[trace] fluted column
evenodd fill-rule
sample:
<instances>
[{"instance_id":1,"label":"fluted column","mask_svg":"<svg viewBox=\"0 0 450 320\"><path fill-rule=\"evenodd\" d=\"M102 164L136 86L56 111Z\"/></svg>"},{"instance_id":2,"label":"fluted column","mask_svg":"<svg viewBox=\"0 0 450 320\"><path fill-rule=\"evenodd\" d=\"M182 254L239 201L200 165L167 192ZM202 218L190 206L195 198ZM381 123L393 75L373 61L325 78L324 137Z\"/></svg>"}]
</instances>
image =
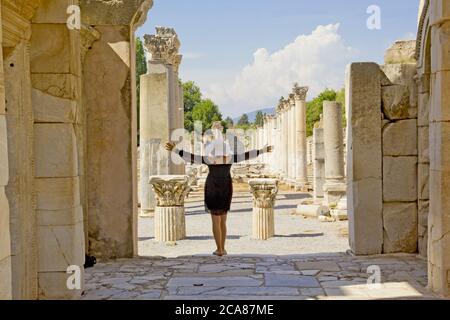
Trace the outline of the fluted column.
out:
<instances>
[{"instance_id":1,"label":"fluted column","mask_svg":"<svg viewBox=\"0 0 450 320\"><path fill-rule=\"evenodd\" d=\"M253 205L252 228L252 239L267 240L275 235L275 228L274 209L275 201L278 191L278 180L274 179L253 179L249 181L250 190L253 196Z\"/></svg>"},{"instance_id":2,"label":"fluted column","mask_svg":"<svg viewBox=\"0 0 450 320\"><path fill-rule=\"evenodd\" d=\"M307 187L308 180L307 173L307 157L306 134L306 95L308 91L308 87L300 87L296 84L294 87L295 107L296 136L296 180L297 188L304 191Z\"/></svg>"},{"instance_id":3,"label":"fluted column","mask_svg":"<svg viewBox=\"0 0 450 320\"><path fill-rule=\"evenodd\" d=\"M189 190L189 180L188 176L152 176L150 179L150 183L155 193L157 203L155 211L155 240L161 242L173 242L184 239L186 235L185 210L184 205L185 198Z\"/></svg>"},{"instance_id":4,"label":"fluted column","mask_svg":"<svg viewBox=\"0 0 450 320\"><path fill-rule=\"evenodd\" d=\"M180 42L176 33L172 28L157 27L156 35L145 35L145 45L151 56L148 62L148 73L141 76L140 103L140 191L139 198L141 205L141 216L151 216L155 206L154 195L148 183L150 176L165 174L184 174L184 164L176 165L160 145L165 141L169 141L174 130L182 128L184 124L184 117L180 110L182 102L182 95L178 81L178 69L182 58L179 53Z\"/></svg>"}]
</instances>

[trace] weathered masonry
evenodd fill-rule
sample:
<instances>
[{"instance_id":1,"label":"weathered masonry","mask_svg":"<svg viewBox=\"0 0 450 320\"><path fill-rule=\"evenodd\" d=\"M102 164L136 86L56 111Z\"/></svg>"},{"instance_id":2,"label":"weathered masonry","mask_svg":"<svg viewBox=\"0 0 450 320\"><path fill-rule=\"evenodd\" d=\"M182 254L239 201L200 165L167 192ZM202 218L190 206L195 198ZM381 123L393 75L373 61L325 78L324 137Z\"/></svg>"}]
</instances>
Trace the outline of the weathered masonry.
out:
<instances>
[{"instance_id":1,"label":"weathered masonry","mask_svg":"<svg viewBox=\"0 0 450 320\"><path fill-rule=\"evenodd\" d=\"M82 290L68 290L66 285L68 265L80 266L82 271L86 252L101 258L132 257L136 251L135 237L137 208L136 179L136 120L134 30L143 23L152 4L152 0L131 0L126 2L61 0L1 0L1 24L2 62L0 84L0 299L47 299L78 298ZM72 4L81 7L81 28L69 28L67 10Z\"/></svg>"}]
</instances>

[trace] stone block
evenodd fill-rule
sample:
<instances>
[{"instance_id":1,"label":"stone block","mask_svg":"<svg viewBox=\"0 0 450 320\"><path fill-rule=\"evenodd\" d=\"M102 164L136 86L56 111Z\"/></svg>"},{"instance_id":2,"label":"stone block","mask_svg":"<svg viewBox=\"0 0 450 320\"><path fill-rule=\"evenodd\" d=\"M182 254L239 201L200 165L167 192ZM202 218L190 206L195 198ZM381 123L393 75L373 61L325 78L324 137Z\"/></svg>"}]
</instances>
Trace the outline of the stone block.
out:
<instances>
[{"instance_id":1,"label":"stone block","mask_svg":"<svg viewBox=\"0 0 450 320\"><path fill-rule=\"evenodd\" d=\"M383 198L385 202L411 202L417 200L417 157L391 157L387 156L383 158Z\"/></svg>"},{"instance_id":2,"label":"stone block","mask_svg":"<svg viewBox=\"0 0 450 320\"><path fill-rule=\"evenodd\" d=\"M412 156L418 154L417 145L417 120L413 119L408 120L403 120L391 123L386 126L383 131L383 156Z\"/></svg>"},{"instance_id":3,"label":"stone block","mask_svg":"<svg viewBox=\"0 0 450 320\"><path fill-rule=\"evenodd\" d=\"M70 73L70 42L69 33L70 31L65 23L63 24L32 24L31 48L30 59L31 73L52 73L56 74L61 73Z\"/></svg>"},{"instance_id":4,"label":"stone block","mask_svg":"<svg viewBox=\"0 0 450 320\"><path fill-rule=\"evenodd\" d=\"M429 121L430 103L429 105L430 100L429 93L420 93L418 97L418 126L427 126L429 125Z\"/></svg>"},{"instance_id":5,"label":"stone block","mask_svg":"<svg viewBox=\"0 0 450 320\"><path fill-rule=\"evenodd\" d=\"M392 64L381 66L382 69L393 84L398 85L403 85L408 88L409 96L409 118L417 118L417 101L419 89L416 79L417 71L417 67L416 63L399 63L397 64Z\"/></svg>"},{"instance_id":6,"label":"stone block","mask_svg":"<svg viewBox=\"0 0 450 320\"><path fill-rule=\"evenodd\" d=\"M10 230L9 225L10 227L10 222L9 207L8 200L5 193L5 187L0 186L0 224L1 228L0 237L0 260L4 259L11 255L11 249Z\"/></svg>"},{"instance_id":7,"label":"stone block","mask_svg":"<svg viewBox=\"0 0 450 320\"><path fill-rule=\"evenodd\" d=\"M385 64L410 63L415 63L416 61L415 57L416 41L412 40L404 41L400 40L395 42L385 53L385 57L384 58Z\"/></svg>"},{"instance_id":8,"label":"stone block","mask_svg":"<svg viewBox=\"0 0 450 320\"><path fill-rule=\"evenodd\" d=\"M428 226L429 205L429 200L419 200L418 203L418 224L419 226L423 226L426 229Z\"/></svg>"},{"instance_id":9,"label":"stone block","mask_svg":"<svg viewBox=\"0 0 450 320\"><path fill-rule=\"evenodd\" d=\"M37 210L59 210L75 208L80 205L79 180L78 178L40 178L35 180L36 194L36 206Z\"/></svg>"},{"instance_id":10,"label":"stone block","mask_svg":"<svg viewBox=\"0 0 450 320\"><path fill-rule=\"evenodd\" d=\"M446 0L435 0L430 2L429 14L430 18L429 25L434 26L434 25L438 25L446 20L450 20L450 3Z\"/></svg>"},{"instance_id":11,"label":"stone block","mask_svg":"<svg viewBox=\"0 0 450 320\"><path fill-rule=\"evenodd\" d=\"M65 272L38 272L38 300L78 300L81 296L84 289L84 268L81 268L81 290L69 290L67 286L67 280L70 275Z\"/></svg>"},{"instance_id":12,"label":"stone block","mask_svg":"<svg viewBox=\"0 0 450 320\"><path fill-rule=\"evenodd\" d=\"M47 123L51 122L64 123L73 123L75 122L77 102L76 101L67 99L59 98L52 95L47 94L41 91L36 89L32 89L32 96L34 116L34 121L38 123L41 122Z\"/></svg>"},{"instance_id":13,"label":"stone block","mask_svg":"<svg viewBox=\"0 0 450 320\"><path fill-rule=\"evenodd\" d=\"M70 5L76 4L82 1L66 0L60 0L56 1L42 1L32 19L32 23L43 24L62 24L66 25L67 20L68 16L67 10Z\"/></svg>"},{"instance_id":14,"label":"stone block","mask_svg":"<svg viewBox=\"0 0 450 320\"><path fill-rule=\"evenodd\" d=\"M1 259L0 257L0 301L5 300L10 300L13 298L12 293L13 289L12 288L12 267L11 256Z\"/></svg>"},{"instance_id":15,"label":"stone block","mask_svg":"<svg viewBox=\"0 0 450 320\"><path fill-rule=\"evenodd\" d=\"M417 203L383 203L383 227L384 231L383 250L384 253L395 253L399 252L408 253L413 253L417 252L418 241L417 214Z\"/></svg>"},{"instance_id":16,"label":"stone block","mask_svg":"<svg viewBox=\"0 0 450 320\"><path fill-rule=\"evenodd\" d=\"M450 50L450 20L440 25L436 25L431 27L431 44L432 42L431 51L431 72L433 73L445 70L450 71L450 62L448 57Z\"/></svg>"},{"instance_id":17,"label":"stone block","mask_svg":"<svg viewBox=\"0 0 450 320\"><path fill-rule=\"evenodd\" d=\"M330 212L328 208L322 205L318 204L300 204L297 206L296 213L298 214L307 217L311 217L316 218L323 214Z\"/></svg>"},{"instance_id":18,"label":"stone block","mask_svg":"<svg viewBox=\"0 0 450 320\"><path fill-rule=\"evenodd\" d=\"M409 92L407 87L403 85L394 85L390 86L382 87L382 97L383 111L386 118L392 120L397 120L406 119L410 118L409 97Z\"/></svg>"},{"instance_id":19,"label":"stone block","mask_svg":"<svg viewBox=\"0 0 450 320\"><path fill-rule=\"evenodd\" d=\"M419 163L429 163L430 161L429 139L429 128L428 126L426 127L419 127L418 130L418 147Z\"/></svg>"},{"instance_id":20,"label":"stone block","mask_svg":"<svg viewBox=\"0 0 450 320\"><path fill-rule=\"evenodd\" d=\"M34 144L36 177L40 178L61 177L73 177L78 175L78 166L77 143L73 125L69 124L45 124L42 123L34 125L34 131L35 137Z\"/></svg>"},{"instance_id":21,"label":"stone block","mask_svg":"<svg viewBox=\"0 0 450 320\"><path fill-rule=\"evenodd\" d=\"M426 200L430 198L429 185L429 181L430 165L428 164L418 164L418 199L421 200Z\"/></svg>"},{"instance_id":22,"label":"stone block","mask_svg":"<svg viewBox=\"0 0 450 320\"><path fill-rule=\"evenodd\" d=\"M431 122L436 121L450 121L450 108L448 107L450 104L450 71L439 71L431 76L431 92L434 92L431 96L429 118Z\"/></svg>"},{"instance_id":23,"label":"stone block","mask_svg":"<svg viewBox=\"0 0 450 320\"><path fill-rule=\"evenodd\" d=\"M2 186L6 186L8 183L9 177L8 152L7 129L6 120L6 116L4 115L0 115L0 187Z\"/></svg>"},{"instance_id":24,"label":"stone block","mask_svg":"<svg viewBox=\"0 0 450 320\"><path fill-rule=\"evenodd\" d=\"M71 226L38 226L37 234L38 252L38 264L39 272L51 272L66 271L70 265L76 265L82 267L85 259L84 250L85 246L84 241L83 223L81 222Z\"/></svg>"},{"instance_id":25,"label":"stone block","mask_svg":"<svg viewBox=\"0 0 450 320\"><path fill-rule=\"evenodd\" d=\"M71 74L60 74L62 73L54 74L49 73L43 74L39 73L31 74L32 87L41 91L47 94L64 99L79 100L79 77Z\"/></svg>"},{"instance_id":26,"label":"stone block","mask_svg":"<svg viewBox=\"0 0 450 320\"><path fill-rule=\"evenodd\" d=\"M37 210L37 222L39 226L72 226L83 221L83 209L81 206L77 206L72 208L57 210Z\"/></svg>"},{"instance_id":27,"label":"stone block","mask_svg":"<svg viewBox=\"0 0 450 320\"><path fill-rule=\"evenodd\" d=\"M444 171L449 172L448 164L450 163L450 122L431 122L429 128L430 154L430 158L431 170L440 171Z\"/></svg>"},{"instance_id":28,"label":"stone block","mask_svg":"<svg viewBox=\"0 0 450 320\"><path fill-rule=\"evenodd\" d=\"M373 63L353 63L348 67L346 77L346 102L348 119L347 168L348 193L349 239L352 251L356 254L376 254L382 252L383 231L382 220L382 148L381 125L381 72L379 66Z\"/></svg>"}]
</instances>

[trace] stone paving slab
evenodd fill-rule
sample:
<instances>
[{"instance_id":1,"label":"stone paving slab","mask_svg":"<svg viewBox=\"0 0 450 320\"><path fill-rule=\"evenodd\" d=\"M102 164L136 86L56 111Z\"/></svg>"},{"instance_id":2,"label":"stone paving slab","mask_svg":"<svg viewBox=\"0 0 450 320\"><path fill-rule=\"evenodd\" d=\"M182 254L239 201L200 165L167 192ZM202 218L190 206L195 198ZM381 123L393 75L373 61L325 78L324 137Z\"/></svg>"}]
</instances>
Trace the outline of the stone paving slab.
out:
<instances>
[{"instance_id":1,"label":"stone paving slab","mask_svg":"<svg viewBox=\"0 0 450 320\"><path fill-rule=\"evenodd\" d=\"M86 270L86 287L82 300L134 299L223 300L254 300L357 299L437 299L426 288L427 279L426 262L415 255L392 255L369 257L355 257L342 253L330 254L313 254L282 256L245 256L247 255L222 257L208 256L197 256L159 259L149 258L124 259L100 264ZM370 276L365 269L365 265L375 265L379 263L382 283L378 286L366 283ZM184 264L197 267L179 273L179 267ZM319 269L305 270L298 270L299 262L308 262L300 267L313 267ZM285 272L298 272L298 274L285 274ZM403 270L398 270L398 266L404 266ZM272 269L267 271L263 267Z\"/></svg>"}]
</instances>

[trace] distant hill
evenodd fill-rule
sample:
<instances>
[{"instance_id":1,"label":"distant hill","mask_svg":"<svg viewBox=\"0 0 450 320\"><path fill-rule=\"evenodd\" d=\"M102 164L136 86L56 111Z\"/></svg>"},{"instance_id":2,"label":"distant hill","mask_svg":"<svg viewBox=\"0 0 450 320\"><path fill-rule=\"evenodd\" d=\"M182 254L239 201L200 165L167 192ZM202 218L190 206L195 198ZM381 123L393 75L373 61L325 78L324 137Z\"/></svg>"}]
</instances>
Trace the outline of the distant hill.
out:
<instances>
[{"instance_id":1,"label":"distant hill","mask_svg":"<svg viewBox=\"0 0 450 320\"><path fill-rule=\"evenodd\" d=\"M246 113L248 117L250 122L252 123L255 121L257 112L260 111L262 111L262 113L267 113L265 114L271 115L275 114L275 108L267 108L265 109L257 110L252 112ZM238 122L242 115L238 116L240 117L233 118L233 122L236 123Z\"/></svg>"}]
</instances>

